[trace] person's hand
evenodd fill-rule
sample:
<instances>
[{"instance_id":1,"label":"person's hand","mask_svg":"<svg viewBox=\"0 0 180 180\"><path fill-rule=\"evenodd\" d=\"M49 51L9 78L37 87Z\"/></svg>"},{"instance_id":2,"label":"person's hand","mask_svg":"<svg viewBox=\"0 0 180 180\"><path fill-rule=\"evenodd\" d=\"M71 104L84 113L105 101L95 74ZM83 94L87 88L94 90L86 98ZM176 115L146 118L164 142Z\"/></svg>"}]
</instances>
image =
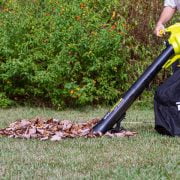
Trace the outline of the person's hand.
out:
<instances>
[{"instance_id":1,"label":"person's hand","mask_svg":"<svg viewBox=\"0 0 180 180\"><path fill-rule=\"evenodd\" d=\"M165 28L163 24L161 23L157 23L156 27L155 28L154 32L156 36L161 37L165 34Z\"/></svg>"}]
</instances>

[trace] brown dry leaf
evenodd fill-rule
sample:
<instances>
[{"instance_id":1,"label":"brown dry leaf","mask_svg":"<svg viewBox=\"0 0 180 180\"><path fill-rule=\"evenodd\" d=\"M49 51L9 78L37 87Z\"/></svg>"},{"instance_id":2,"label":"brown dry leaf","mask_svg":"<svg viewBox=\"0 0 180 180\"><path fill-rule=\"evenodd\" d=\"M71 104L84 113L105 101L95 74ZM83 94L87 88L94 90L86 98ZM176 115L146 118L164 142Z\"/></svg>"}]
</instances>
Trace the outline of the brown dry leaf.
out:
<instances>
[{"instance_id":1,"label":"brown dry leaf","mask_svg":"<svg viewBox=\"0 0 180 180\"><path fill-rule=\"evenodd\" d=\"M126 136L125 132L121 132L117 133L114 133L114 137L125 137Z\"/></svg>"},{"instance_id":2,"label":"brown dry leaf","mask_svg":"<svg viewBox=\"0 0 180 180\"><path fill-rule=\"evenodd\" d=\"M58 134L56 134L52 136L50 140L53 141L57 141L62 140L62 136Z\"/></svg>"},{"instance_id":3,"label":"brown dry leaf","mask_svg":"<svg viewBox=\"0 0 180 180\"><path fill-rule=\"evenodd\" d=\"M88 134L89 134L90 130L91 129L88 128L80 130L80 136L84 136Z\"/></svg>"},{"instance_id":4,"label":"brown dry leaf","mask_svg":"<svg viewBox=\"0 0 180 180\"><path fill-rule=\"evenodd\" d=\"M0 130L0 135L3 135L4 134L4 130L2 130L4 129Z\"/></svg>"},{"instance_id":5,"label":"brown dry leaf","mask_svg":"<svg viewBox=\"0 0 180 180\"><path fill-rule=\"evenodd\" d=\"M21 120L19 124L20 128L26 128L31 124L28 120L22 119L24 120Z\"/></svg>"},{"instance_id":6,"label":"brown dry leaf","mask_svg":"<svg viewBox=\"0 0 180 180\"><path fill-rule=\"evenodd\" d=\"M45 130L41 128L38 128L36 129L37 133L44 134L45 132Z\"/></svg>"},{"instance_id":7,"label":"brown dry leaf","mask_svg":"<svg viewBox=\"0 0 180 180\"><path fill-rule=\"evenodd\" d=\"M63 120L63 122L62 120L60 124L62 125L62 130L64 131L70 129L72 126L73 125L71 121L67 120Z\"/></svg>"},{"instance_id":8,"label":"brown dry leaf","mask_svg":"<svg viewBox=\"0 0 180 180\"><path fill-rule=\"evenodd\" d=\"M137 135L137 132L126 131L125 134L127 136L133 136Z\"/></svg>"},{"instance_id":9,"label":"brown dry leaf","mask_svg":"<svg viewBox=\"0 0 180 180\"><path fill-rule=\"evenodd\" d=\"M48 140L49 139L48 136L46 136L39 139L43 141L45 140Z\"/></svg>"},{"instance_id":10,"label":"brown dry leaf","mask_svg":"<svg viewBox=\"0 0 180 180\"><path fill-rule=\"evenodd\" d=\"M48 119L38 117L31 119L28 119L18 120L15 122L10 124L8 128L0 129L0 135L17 138L24 138L28 139L32 138L36 138L41 140L45 140L49 139L52 141L59 141L63 139L68 138L82 137L89 138L102 137L103 135L104 134L100 133L93 134L91 130L98 123L100 119L96 118L84 123L74 123L68 120L64 120L60 121L61 120L50 118L52 119ZM122 131L118 133L112 133L108 132L104 135L106 136L111 137L125 137L134 136L138 133L135 132L127 131Z\"/></svg>"},{"instance_id":11,"label":"brown dry leaf","mask_svg":"<svg viewBox=\"0 0 180 180\"><path fill-rule=\"evenodd\" d=\"M29 129L29 132L30 136L34 135L36 133L36 129L37 128L33 127Z\"/></svg>"},{"instance_id":12,"label":"brown dry leaf","mask_svg":"<svg viewBox=\"0 0 180 180\"><path fill-rule=\"evenodd\" d=\"M105 136L111 137L115 137L114 136L112 133L108 132L104 134L106 135Z\"/></svg>"}]
</instances>

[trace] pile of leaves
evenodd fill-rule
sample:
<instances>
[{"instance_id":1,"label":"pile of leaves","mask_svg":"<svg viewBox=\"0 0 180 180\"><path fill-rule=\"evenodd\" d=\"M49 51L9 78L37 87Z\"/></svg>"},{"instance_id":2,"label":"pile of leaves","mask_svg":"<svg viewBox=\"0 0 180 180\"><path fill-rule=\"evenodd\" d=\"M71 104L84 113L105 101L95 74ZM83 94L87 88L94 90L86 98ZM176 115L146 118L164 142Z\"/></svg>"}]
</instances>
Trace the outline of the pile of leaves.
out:
<instances>
[{"instance_id":1,"label":"pile of leaves","mask_svg":"<svg viewBox=\"0 0 180 180\"><path fill-rule=\"evenodd\" d=\"M83 137L88 138L99 137L103 136L103 134L98 133L96 134L92 133L92 127L98 123L100 119L96 118L84 123L74 123L68 120L63 120L61 121L57 119L52 118L50 119L46 119L38 117L36 117L36 118L28 120L29 119L18 120L15 122L10 124L8 128L0 129L0 135L16 138L23 138L27 139L34 138L42 140L46 140L50 139L52 141L58 141L67 138ZM114 133L108 132L104 135L110 137L127 137L136 135L136 133L134 132L123 130L123 131L116 133Z\"/></svg>"}]
</instances>

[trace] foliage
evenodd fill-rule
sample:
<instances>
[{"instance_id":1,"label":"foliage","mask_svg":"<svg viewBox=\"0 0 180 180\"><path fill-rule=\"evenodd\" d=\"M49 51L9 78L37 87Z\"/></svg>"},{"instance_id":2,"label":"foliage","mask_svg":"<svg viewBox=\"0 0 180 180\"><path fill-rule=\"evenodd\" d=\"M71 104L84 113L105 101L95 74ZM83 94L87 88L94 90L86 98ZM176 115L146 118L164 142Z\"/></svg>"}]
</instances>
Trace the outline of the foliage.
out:
<instances>
[{"instance_id":1,"label":"foliage","mask_svg":"<svg viewBox=\"0 0 180 180\"><path fill-rule=\"evenodd\" d=\"M10 99L6 97L5 93L0 93L0 107L5 108L6 108L13 104L13 103Z\"/></svg>"},{"instance_id":2,"label":"foliage","mask_svg":"<svg viewBox=\"0 0 180 180\"><path fill-rule=\"evenodd\" d=\"M136 1L100 0L76 0L72 1L56 0L20 0L16 1L8 0L1 2L0 22L1 26L0 33L0 92L4 93L7 98L19 102L44 103L49 106L60 108L65 106L82 105L93 103L108 104L114 102L130 85L142 71L152 57L152 51L157 52L156 48L149 49L150 46L155 44L152 37L150 30L153 26L154 18L152 11L160 7L160 1L154 0L151 2ZM141 19L147 15L150 19Z\"/></svg>"},{"instance_id":3,"label":"foliage","mask_svg":"<svg viewBox=\"0 0 180 180\"><path fill-rule=\"evenodd\" d=\"M110 0L102 1L87 1L83 2L77 0L70 3L66 1L55 1L17 1L15 2L9 1L4 8L1 14L0 47L1 64L0 69L0 88L2 92L6 92L7 97L18 100L39 98L47 101L56 106L61 106L64 104L83 104L93 102L98 102L109 101L118 96L117 85L123 82L127 78L123 71L125 64L126 54L123 50L125 29L123 28L124 18L120 16L115 22L112 16L112 9L116 6L118 1L111 2Z\"/></svg>"}]
</instances>

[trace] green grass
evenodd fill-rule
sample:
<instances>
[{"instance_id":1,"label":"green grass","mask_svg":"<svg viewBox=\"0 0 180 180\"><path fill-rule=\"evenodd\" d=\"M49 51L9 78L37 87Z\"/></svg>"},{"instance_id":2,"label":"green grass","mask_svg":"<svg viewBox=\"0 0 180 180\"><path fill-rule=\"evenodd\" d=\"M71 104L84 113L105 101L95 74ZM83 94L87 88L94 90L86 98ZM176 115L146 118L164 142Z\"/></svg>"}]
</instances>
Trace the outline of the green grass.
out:
<instances>
[{"instance_id":1,"label":"green grass","mask_svg":"<svg viewBox=\"0 0 180 180\"><path fill-rule=\"evenodd\" d=\"M1 137L0 140L0 179L83 179L131 179L154 179L152 180L166 179L170 180L175 179L180 179L180 138L172 138L160 135L155 132L153 128L153 111L150 109L145 109L141 110L136 108L128 111L126 120L123 124L125 127L138 132L138 136L131 138L115 138L111 139L106 137L94 139L86 139L82 138L76 139L69 139L58 142L31 140L16 139ZM102 117L108 109L106 108L90 108L92 107L74 110L70 109L63 111L55 111L50 109L21 107L4 110L0 110L0 128L6 127L10 122L14 122L16 119L31 118L36 116L51 117L62 119L69 119L77 122L86 121L95 117ZM128 123L130 122L145 122L143 123Z\"/></svg>"}]
</instances>

